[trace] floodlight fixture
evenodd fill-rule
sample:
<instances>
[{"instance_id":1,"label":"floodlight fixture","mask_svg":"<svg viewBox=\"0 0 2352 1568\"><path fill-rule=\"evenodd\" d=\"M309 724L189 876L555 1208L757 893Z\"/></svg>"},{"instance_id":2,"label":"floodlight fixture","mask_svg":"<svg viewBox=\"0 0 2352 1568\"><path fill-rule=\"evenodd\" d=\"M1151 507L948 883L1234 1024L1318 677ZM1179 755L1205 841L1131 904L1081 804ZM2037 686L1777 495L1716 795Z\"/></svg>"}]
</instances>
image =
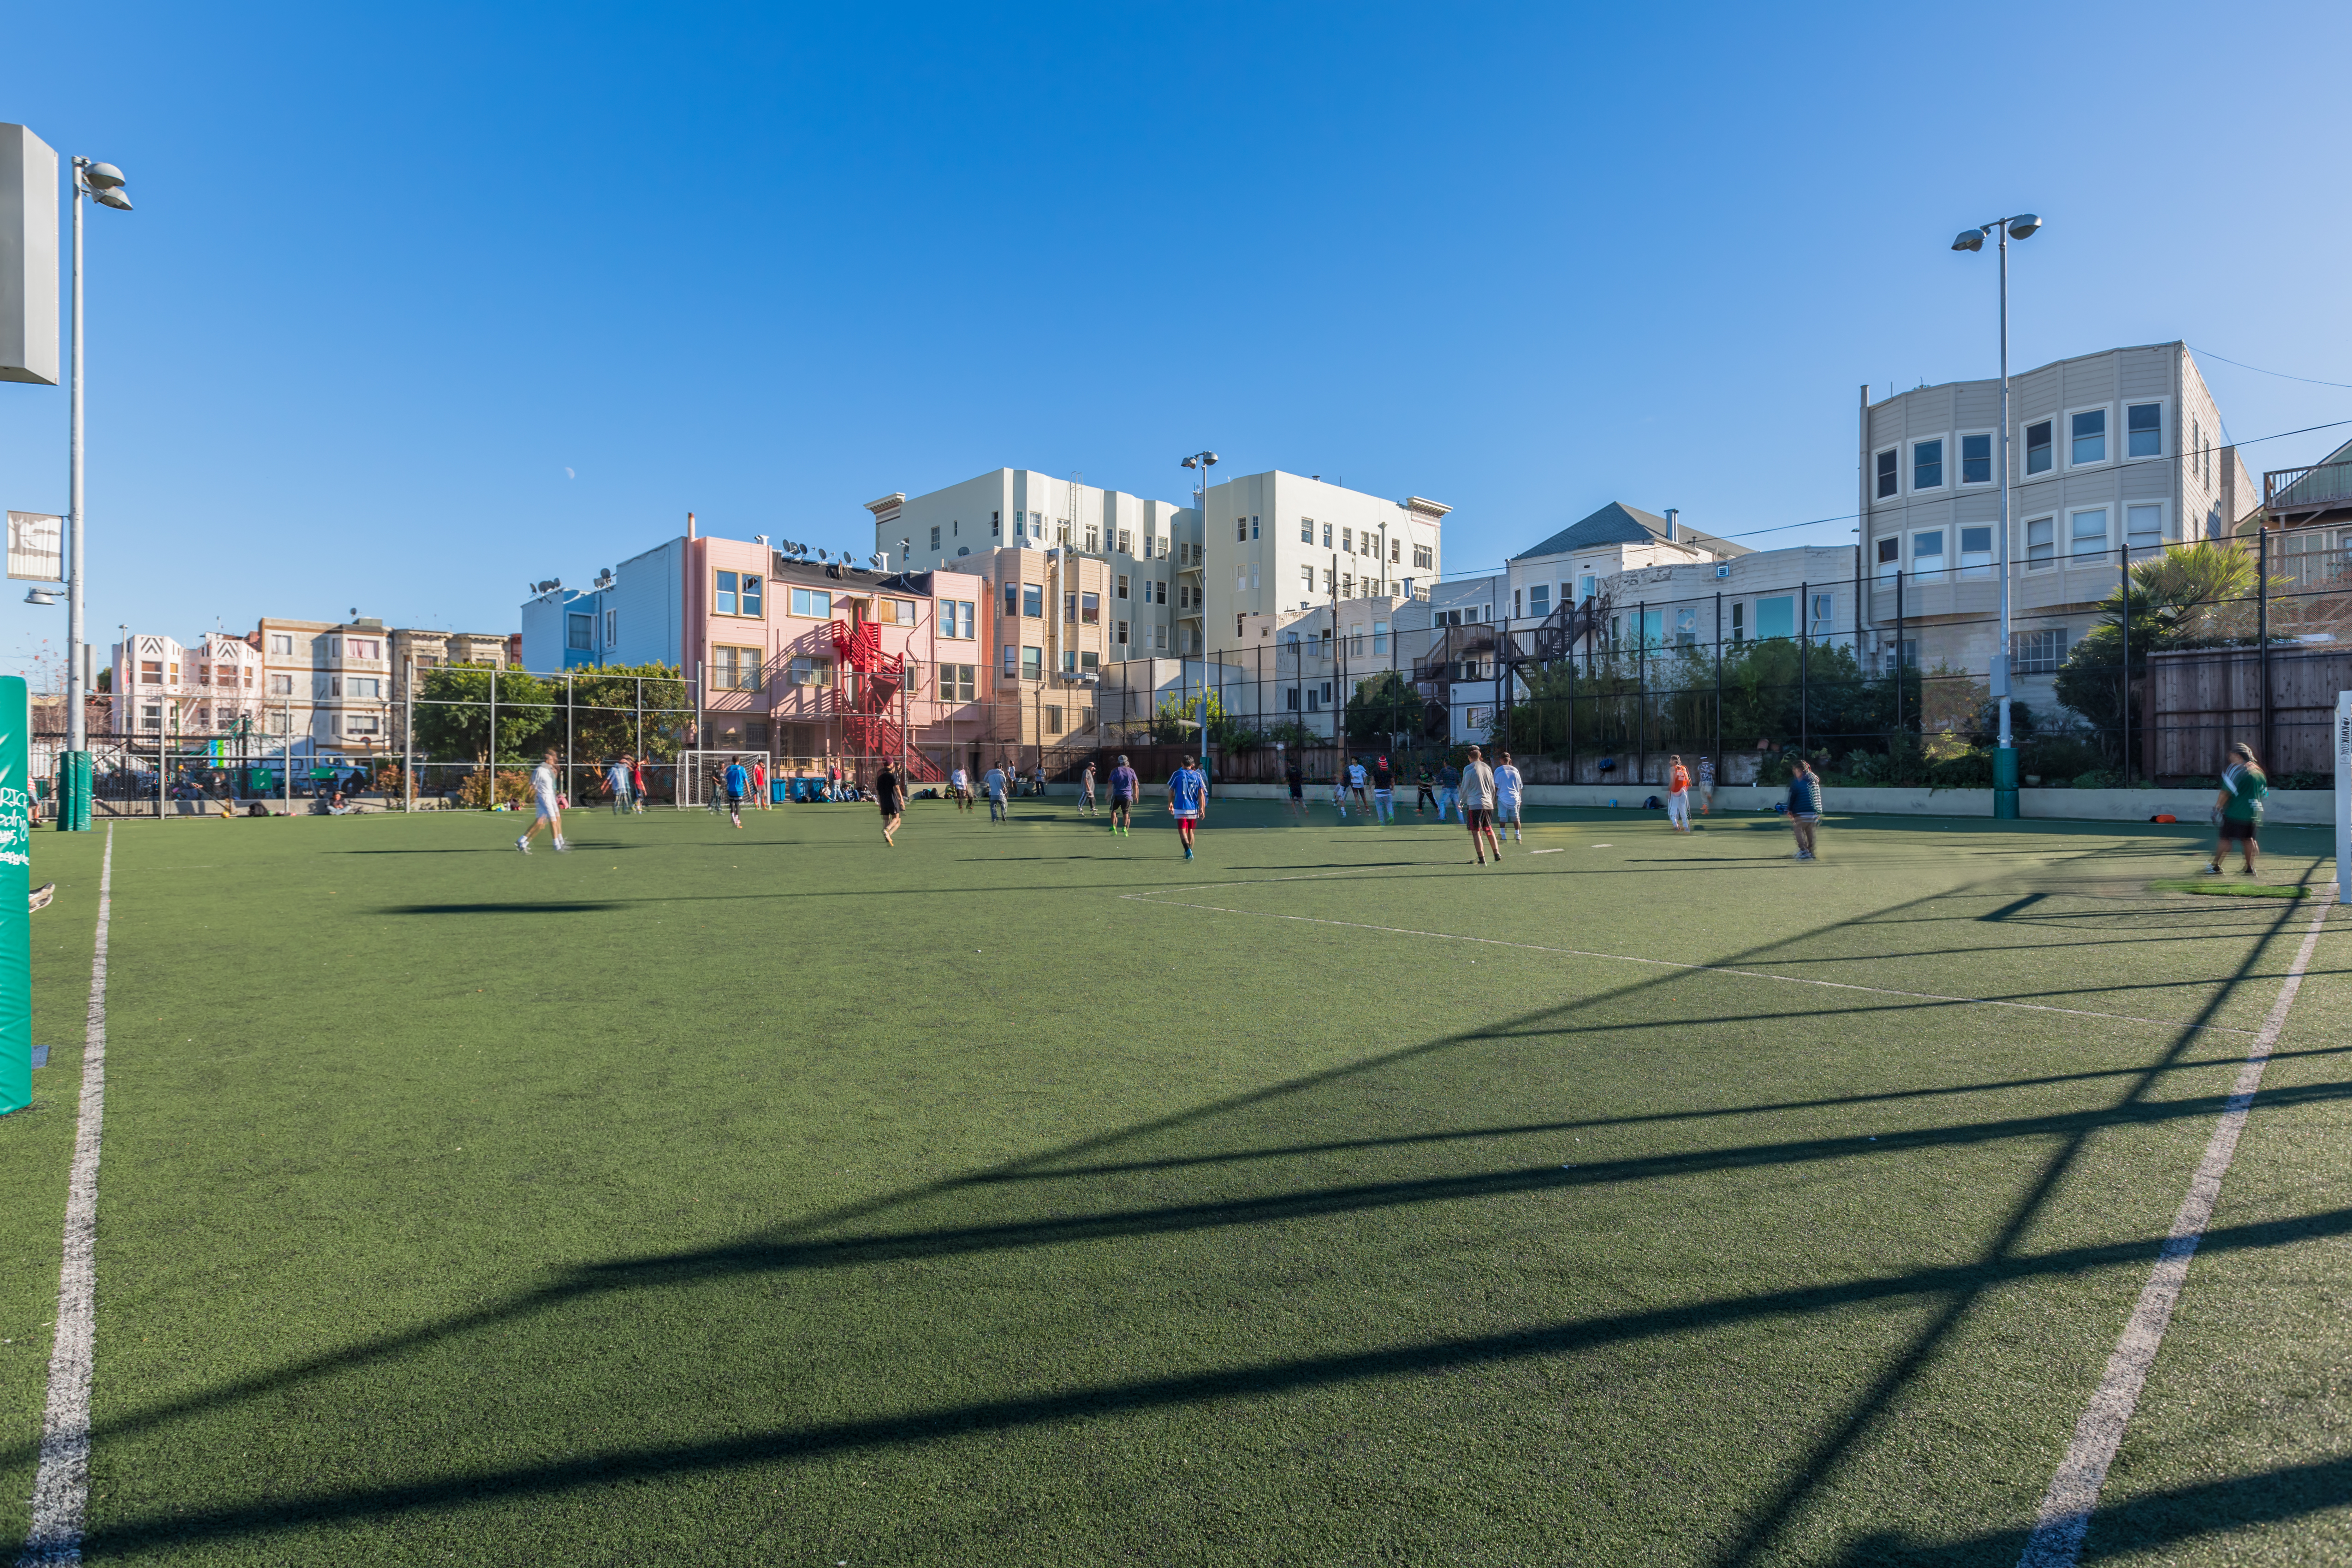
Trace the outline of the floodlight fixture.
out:
<instances>
[{"instance_id":1,"label":"floodlight fixture","mask_svg":"<svg viewBox=\"0 0 2352 1568\"><path fill-rule=\"evenodd\" d=\"M2021 240L2029 237L2042 226L2042 221L2035 214L2017 215L2007 221L2009 234L2011 238Z\"/></svg>"},{"instance_id":2,"label":"floodlight fixture","mask_svg":"<svg viewBox=\"0 0 2352 1568\"><path fill-rule=\"evenodd\" d=\"M1981 228L1972 227L1962 231L1952 240L1951 248L1955 251L1975 252L1980 250L1984 240L1984 232Z\"/></svg>"},{"instance_id":3,"label":"floodlight fixture","mask_svg":"<svg viewBox=\"0 0 2352 1568\"><path fill-rule=\"evenodd\" d=\"M86 183L94 190L116 189L125 184L124 177L117 166L103 162L94 162L87 164L83 171Z\"/></svg>"},{"instance_id":4,"label":"floodlight fixture","mask_svg":"<svg viewBox=\"0 0 2352 1568\"><path fill-rule=\"evenodd\" d=\"M93 200L112 209L129 212L134 209L132 204L119 187L98 188L92 192Z\"/></svg>"}]
</instances>

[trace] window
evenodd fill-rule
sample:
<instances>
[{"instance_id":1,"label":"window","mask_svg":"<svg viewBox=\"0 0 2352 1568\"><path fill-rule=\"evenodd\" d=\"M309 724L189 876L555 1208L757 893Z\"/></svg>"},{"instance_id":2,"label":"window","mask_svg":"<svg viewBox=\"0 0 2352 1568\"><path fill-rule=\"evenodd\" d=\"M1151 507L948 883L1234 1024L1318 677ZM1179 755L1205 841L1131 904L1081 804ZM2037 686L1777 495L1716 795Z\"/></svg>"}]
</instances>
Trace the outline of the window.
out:
<instances>
[{"instance_id":1,"label":"window","mask_svg":"<svg viewBox=\"0 0 2352 1568\"><path fill-rule=\"evenodd\" d=\"M1304 591L1311 595L1316 590L1316 569L1310 565L1301 567L1302 583Z\"/></svg>"},{"instance_id":2,"label":"window","mask_svg":"<svg viewBox=\"0 0 2352 1568\"><path fill-rule=\"evenodd\" d=\"M272 634L269 638L269 652L274 655L290 655L294 651L292 636L286 634Z\"/></svg>"},{"instance_id":3,"label":"window","mask_svg":"<svg viewBox=\"0 0 2352 1568\"><path fill-rule=\"evenodd\" d=\"M1312 519L1302 517L1300 521L1300 538L1302 542L1313 543L1314 540L1314 523Z\"/></svg>"},{"instance_id":4,"label":"window","mask_svg":"<svg viewBox=\"0 0 2352 1568\"><path fill-rule=\"evenodd\" d=\"M712 685L714 689L756 691L761 689L761 651L755 647L719 646L712 648Z\"/></svg>"},{"instance_id":5,"label":"window","mask_svg":"<svg viewBox=\"0 0 2352 1568\"><path fill-rule=\"evenodd\" d=\"M1237 542L1246 542L1248 539L1248 526L1246 518L1236 518L1236 537Z\"/></svg>"},{"instance_id":6,"label":"window","mask_svg":"<svg viewBox=\"0 0 2352 1568\"><path fill-rule=\"evenodd\" d=\"M1168 586L1166 582L1160 581L1146 586L1150 590L1150 596L1156 604L1165 605L1168 601L1167 592Z\"/></svg>"},{"instance_id":7,"label":"window","mask_svg":"<svg viewBox=\"0 0 2352 1568\"><path fill-rule=\"evenodd\" d=\"M1115 645L1125 646L1129 640L1129 623L1125 620L1116 620L1112 623L1113 634L1112 639Z\"/></svg>"},{"instance_id":8,"label":"window","mask_svg":"<svg viewBox=\"0 0 2352 1568\"><path fill-rule=\"evenodd\" d=\"M1795 636L1795 601L1792 595L1759 598L1755 603L1756 619L1755 634L1759 639L1790 638Z\"/></svg>"},{"instance_id":9,"label":"window","mask_svg":"<svg viewBox=\"0 0 2352 1568\"><path fill-rule=\"evenodd\" d=\"M796 656L791 660L787 674L787 683L793 686L828 688L835 684L834 660L821 656Z\"/></svg>"},{"instance_id":10,"label":"window","mask_svg":"<svg viewBox=\"0 0 2352 1568\"><path fill-rule=\"evenodd\" d=\"M714 595L714 613L731 616L737 613L738 574L731 571L718 571L716 574L716 584Z\"/></svg>"},{"instance_id":11,"label":"window","mask_svg":"<svg viewBox=\"0 0 2352 1568\"><path fill-rule=\"evenodd\" d=\"M381 643L374 639L347 639L344 651L347 657L353 658L373 660L382 658Z\"/></svg>"},{"instance_id":12,"label":"window","mask_svg":"<svg viewBox=\"0 0 2352 1568\"><path fill-rule=\"evenodd\" d=\"M1117 531L1117 548L1119 552L1131 554L1131 531L1122 529Z\"/></svg>"},{"instance_id":13,"label":"window","mask_svg":"<svg viewBox=\"0 0 2352 1568\"><path fill-rule=\"evenodd\" d=\"M740 612L745 617L764 618L763 596L764 584L761 576L755 574L744 574L741 580L741 594Z\"/></svg>"},{"instance_id":14,"label":"window","mask_svg":"<svg viewBox=\"0 0 2352 1568\"><path fill-rule=\"evenodd\" d=\"M829 620L832 615L831 595L827 591L795 587L791 590L790 613L793 616Z\"/></svg>"},{"instance_id":15,"label":"window","mask_svg":"<svg viewBox=\"0 0 2352 1568\"><path fill-rule=\"evenodd\" d=\"M342 732L346 734L376 734L381 732L381 717L373 714L349 714L342 717Z\"/></svg>"},{"instance_id":16,"label":"window","mask_svg":"<svg viewBox=\"0 0 2352 1568\"><path fill-rule=\"evenodd\" d=\"M991 537L1001 537L1002 528L1001 512L992 511Z\"/></svg>"},{"instance_id":17,"label":"window","mask_svg":"<svg viewBox=\"0 0 2352 1568\"><path fill-rule=\"evenodd\" d=\"M2028 570L2049 566L2054 563L2054 517L2028 520L2025 525L2026 565Z\"/></svg>"},{"instance_id":18,"label":"window","mask_svg":"<svg viewBox=\"0 0 2352 1568\"><path fill-rule=\"evenodd\" d=\"M1299 710L1301 706L1301 689L1295 685L1285 688L1286 706L1286 710L1294 711Z\"/></svg>"},{"instance_id":19,"label":"window","mask_svg":"<svg viewBox=\"0 0 2352 1568\"><path fill-rule=\"evenodd\" d=\"M2106 409L2099 408L2073 413L2069 417L2070 434L2070 466L2104 462L2106 457Z\"/></svg>"},{"instance_id":20,"label":"window","mask_svg":"<svg viewBox=\"0 0 2352 1568\"><path fill-rule=\"evenodd\" d=\"M1943 483L1944 441L1939 438L1915 443L1913 447L1913 487L1914 490L1941 488Z\"/></svg>"},{"instance_id":21,"label":"window","mask_svg":"<svg viewBox=\"0 0 2352 1568\"><path fill-rule=\"evenodd\" d=\"M1259 518L1254 514L1250 519L1250 540L1256 540L1259 536Z\"/></svg>"},{"instance_id":22,"label":"window","mask_svg":"<svg viewBox=\"0 0 2352 1568\"><path fill-rule=\"evenodd\" d=\"M161 705L142 705L141 711L141 729L145 730L161 730Z\"/></svg>"},{"instance_id":23,"label":"window","mask_svg":"<svg viewBox=\"0 0 2352 1568\"><path fill-rule=\"evenodd\" d=\"M1064 616L1065 623L1075 624L1076 620L1077 607L1077 594L1074 591L1065 593Z\"/></svg>"},{"instance_id":24,"label":"window","mask_svg":"<svg viewBox=\"0 0 2352 1568\"><path fill-rule=\"evenodd\" d=\"M289 715L282 711L268 714L268 732L276 735L285 736L289 731Z\"/></svg>"},{"instance_id":25,"label":"window","mask_svg":"<svg viewBox=\"0 0 2352 1568\"><path fill-rule=\"evenodd\" d=\"M971 639L975 636L975 603L968 601L952 600L940 602L940 635L946 638Z\"/></svg>"},{"instance_id":26,"label":"window","mask_svg":"<svg viewBox=\"0 0 2352 1568\"><path fill-rule=\"evenodd\" d=\"M1811 605L1808 627L1808 637L1820 637L1828 635L1832 628L1834 605L1834 595L1828 593L1819 593L1811 595Z\"/></svg>"},{"instance_id":27,"label":"window","mask_svg":"<svg viewBox=\"0 0 2352 1568\"><path fill-rule=\"evenodd\" d=\"M1354 532L1352 529L1343 527L1340 531L1340 542L1339 548L1341 552L1351 554L1355 553L1354 543Z\"/></svg>"},{"instance_id":28,"label":"window","mask_svg":"<svg viewBox=\"0 0 2352 1568\"><path fill-rule=\"evenodd\" d=\"M162 684L162 661L142 661L140 666L142 681L146 684Z\"/></svg>"},{"instance_id":29,"label":"window","mask_svg":"<svg viewBox=\"0 0 2352 1568\"><path fill-rule=\"evenodd\" d=\"M352 698L366 699L380 699L382 683L379 679L353 677L348 679L346 685L347 694Z\"/></svg>"},{"instance_id":30,"label":"window","mask_svg":"<svg viewBox=\"0 0 2352 1568\"><path fill-rule=\"evenodd\" d=\"M1352 574L1341 574L1339 595L1341 598L1352 598L1354 595L1354 581Z\"/></svg>"},{"instance_id":31,"label":"window","mask_svg":"<svg viewBox=\"0 0 2352 1568\"><path fill-rule=\"evenodd\" d=\"M2147 552L2160 549L2164 543L2162 506L2158 504L2132 504L2126 508L2126 543L2132 552Z\"/></svg>"},{"instance_id":32,"label":"window","mask_svg":"<svg viewBox=\"0 0 2352 1568\"><path fill-rule=\"evenodd\" d=\"M1595 574L1586 574L1581 575L1579 581L1578 596L1580 600L1589 600L1595 596L1597 583Z\"/></svg>"},{"instance_id":33,"label":"window","mask_svg":"<svg viewBox=\"0 0 2352 1568\"><path fill-rule=\"evenodd\" d=\"M1085 625L1099 625L1101 610L1100 595L1097 592L1086 591L1079 594L1079 621Z\"/></svg>"},{"instance_id":34,"label":"window","mask_svg":"<svg viewBox=\"0 0 2352 1568\"><path fill-rule=\"evenodd\" d=\"M594 620L593 615L570 614L567 617L567 648L575 651L584 651L593 648Z\"/></svg>"},{"instance_id":35,"label":"window","mask_svg":"<svg viewBox=\"0 0 2352 1568\"><path fill-rule=\"evenodd\" d=\"M1126 574L1117 574L1114 584L1114 598L1120 600L1129 599L1129 577Z\"/></svg>"},{"instance_id":36,"label":"window","mask_svg":"<svg viewBox=\"0 0 2352 1568\"><path fill-rule=\"evenodd\" d=\"M1535 617L1541 618L1549 616L1550 605L1550 588L1549 584L1535 584L1527 589L1528 614Z\"/></svg>"},{"instance_id":37,"label":"window","mask_svg":"<svg viewBox=\"0 0 2352 1568\"><path fill-rule=\"evenodd\" d=\"M1248 586L1248 567L1237 564L1235 568L1236 576L1235 592L1239 594L1246 591Z\"/></svg>"},{"instance_id":38,"label":"window","mask_svg":"<svg viewBox=\"0 0 2352 1568\"><path fill-rule=\"evenodd\" d=\"M1192 607L1192 591L1189 584L1179 584L1178 588L1178 605L1180 609Z\"/></svg>"},{"instance_id":39,"label":"window","mask_svg":"<svg viewBox=\"0 0 2352 1568\"><path fill-rule=\"evenodd\" d=\"M1166 651L1168 647L1168 627L1162 624L1152 628L1152 646L1156 651Z\"/></svg>"},{"instance_id":40,"label":"window","mask_svg":"<svg viewBox=\"0 0 2352 1568\"><path fill-rule=\"evenodd\" d=\"M1245 615L1236 614L1235 619L1236 623L1235 637L1237 640L1245 635Z\"/></svg>"},{"instance_id":41,"label":"window","mask_svg":"<svg viewBox=\"0 0 2352 1568\"><path fill-rule=\"evenodd\" d=\"M1001 678L1005 680L1012 680L1018 678L1018 648L1010 644L1001 647Z\"/></svg>"},{"instance_id":42,"label":"window","mask_svg":"<svg viewBox=\"0 0 2352 1568\"><path fill-rule=\"evenodd\" d=\"M1432 569L1433 563L1433 550L1430 545L1415 544L1412 548L1412 562L1414 568L1422 570Z\"/></svg>"},{"instance_id":43,"label":"window","mask_svg":"<svg viewBox=\"0 0 2352 1568\"><path fill-rule=\"evenodd\" d=\"M1084 550L1090 553L1100 552L1101 531L1098 525L1089 524L1086 527L1084 540Z\"/></svg>"},{"instance_id":44,"label":"window","mask_svg":"<svg viewBox=\"0 0 2352 1568\"><path fill-rule=\"evenodd\" d=\"M1897 661L1902 668L1916 668L1918 665L1918 644L1916 639L1906 638L1900 641L1896 648Z\"/></svg>"},{"instance_id":45,"label":"window","mask_svg":"<svg viewBox=\"0 0 2352 1568\"><path fill-rule=\"evenodd\" d=\"M331 675L324 679L324 690L317 694L331 698L340 698L342 694L342 677ZM317 686L314 680L314 690Z\"/></svg>"},{"instance_id":46,"label":"window","mask_svg":"<svg viewBox=\"0 0 2352 1568\"><path fill-rule=\"evenodd\" d=\"M1915 532L1912 537L1912 566L1915 574L1940 573L1944 567L1944 532L1941 529Z\"/></svg>"},{"instance_id":47,"label":"window","mask_svg":"<svg viewBox=\"0 0 2352 1568\"><path fill-rule=\"evenodd\" d=\"M1056 704L1049 704L1043 707L1045 734L1057 736L1063 732L1063 706Z\"/></svg>"},{"instance_id":48,"label":"window","mask_svg":"<svg viewBox=\"0 0 2352 1568\"><path fill-rule=\"evenodd\" d=\"M1071 648L1065 648L1062 653L1061 669L1064 674L1075 674L1077 668L1077 650Z\"/></svg>"},{"instance_id":49,"label":"window","mask_svg":"<svg viewBox=\"0 0 2352 1568\"><path fill-rule=\"evenodd\" d=\"M2126 456L2132 458L2147 458L2160 456L2162 451L2162 405L2152 403L2128 405L2126 409Z\"/></svg>"},{"instance_id":50,"label":"window","mask_svg":"<svg viewBox=\"0 0 2352 1568\"><path fill-rule=\"evenodd\" d=\"M1021 675L1024 679L1034 680L1041 679L1043 668L1042 659L1042 649L1036 647L1023 647L1020 651L1021 660Z\"/></svg>"},{"instance_id":51,"label":"window","mask_svg":"<svg viewBox=\"0 0 2352 1568\"><path fill-rule=\"evenodd\" d=\"M1334 540L1335 525L1326 521L1322 526L1322 546L1328 550L1334 548Z\"/></svg>"},{"instance_id":52,"label":"window","mask_svg":"<svg viewBox=\"0 0 2352 1568\"><path fill-rule=\"evenodd\" d=\"M1008 583L1003 585L1003 614L1009 617L1017 616L1019 600L1019 584Z\"/></svg>"},{"instance_id":53,"label":"window","mask_svg":"<svg viewBox=\"0 0 2352 1568\"><path fill-rule=\"evenodd\" d=\"M2104 552L2107 545L2107 514L2105 508L2076 510L2070 515L2071 553L2076 557L2095 556Z\"/></svg>"},{"instance_id":54,"label":"window","mask_svg":"<svg viewBox=\"0 0 2352 1568\"><path fill-rule=\"evenodd\" d=\"M1960 437L1961 456L1960 483L1966 485L1992 483L1992 437L1990 433L1964 435Z\"/></svg>"},{"instance_id":55,"label":"window","mask_svg":"<svg viewBox=\"0 0 2352 1568\"><path fill-rule=\"evenodd\" d=\"M1697 641L1697 611L1694 608L1682 608L1675 611L1674 641L1676 646L1695 646Z\"/></svg>"},{"instance_id":56,"label":"window","mask_svg":"<svg viewBox=\"0 0 2352 1568\"><path fill-rule=\"evenodd\" d=\"M2063 627L2013 633L2012 672L2018 674L2053 674L2065 662L2067 633Z\"/></svg>"},{"instance_id":57,"label":"window","mask_svg":"<svg viewBox=\"0 0 2352 1568\"><path fill-rule=\"evenodd\" d=\"M1883 584L1895 582L1901 566L1899 537L1885 537L1876 541L1877 578Z\"/></svg>"},{"instance_id":58,"label":"window","mask_svg":"<svg viewBox=\"0 0 2352 1568\"><path fill-rule=\"evenodd\" d=\"M604 642L608 648L614 647L617 642L616 631L617 611L607 609L604 613Z\"/></svg>"},{"instance_id":59,"label":"window","mask_svg":"<svg viewBox=\"0 0 2352 1568\"><path fill-rule=\"evenodd\" d=\"M1374 655L1386 654L1389 650L1390 623L1383 621L1375 621L1372 625L1372 651Z\"/></svg>"},{"instance_id":60,"label":"window","mask_svg":"<svg viewBox=\"0 0 2352 1568\"><path fill-rule=\"evenodd\" d=\"M1979 578L1991 576L1993 563L1993 529L1989 525L1962 527L1959 531L1959 567L1962 577Z\"/></svg>"},{"instance_id":61,"label":"window","mask_svg":"<svg viewBox=\"0 0 2352 1568\"><path fill-rule=\"evenodd\" d=\"M1091 650L1082 650L1079 655L1079 666L1082 671L1094 671L1099 669L1100 657L1097 652Z\"/></svg>"},{"instance_id":62,"label":"window","mask_svg":"<svg viewBox=\"0 0 2352 1568\"><path fill-rule=\"evenodd\" d=\"M2027 426L2025 432L2026 458L2025 470L2028 475L2048 472L2053 468L2053 424L2050 421L2042 421Z\"/></svg>"},{"instance_id":63,"label":"window","mask_svg":"<svg viewBox=\"0 0 2352 1568\"><path fill-rule=\"evenodd\" d=\"M929 530L929 547L935 552L941 548L941 529L934 524Z\"/></svg>"},{"instance_id":64,"label":"window","mask_svg":"<svg viewBox=\"0 0 2352 1568\"><path fill-rule=\"evenodd\" d=\"M938 699L944 702L969 702L976 700L976 666L967 663L940 664L938 686Z\"/></svg>"},{"instance_id":65,"label":"window","mask_svg":"<svg viewBox=\"0 0 2352 1568\"><path fill-rule=\"evenodd\" d=\"M1024 618L1044 619L1043 584L1022 584L1021 589L1022 615Z\"/></svg>"},{"instance_id":66,"label":"window","mask_svg":"<svg viewBox=\"0 0 2352 1568\"><path fill-rule=\"evenodd\" d=\"M1390 563L1399 563L1402 542L1392 538L1389 542L1389 552L1388 560Z\"/></svg>"},{"instance_id":67,"label":"window","mask_svg":"<svg viewBox=\"0 0 2352 1568\"><path fill-rule=\"evenodd\" d=\"M268 679L268 693L274 696L290 696L292 692L292 679L290 675L271 675Z\"/></svg>"},{"instance_id":68,"label":"window","mask_svg":"<svg viewBox=\"0 0 2352 1568\"><path fill-rule=\"evenodd\" d=\"M1875 499L1887 499L1896 496L1899 491L1899 454L1897 449L1890 448L1876 454Z\"/></svg>"}]
</instances>

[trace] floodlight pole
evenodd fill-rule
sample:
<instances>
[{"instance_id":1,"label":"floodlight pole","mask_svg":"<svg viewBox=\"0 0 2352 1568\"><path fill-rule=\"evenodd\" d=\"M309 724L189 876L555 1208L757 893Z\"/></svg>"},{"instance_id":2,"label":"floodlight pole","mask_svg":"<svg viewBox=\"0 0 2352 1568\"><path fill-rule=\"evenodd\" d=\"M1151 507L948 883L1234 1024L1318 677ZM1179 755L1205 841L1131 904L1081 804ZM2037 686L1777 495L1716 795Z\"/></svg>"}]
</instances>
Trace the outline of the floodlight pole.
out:
<instances>
[{"instance_id":1,"label":"floodlight pole","mask_svg":"<svg viewBox=\"0 0 2352 1568\"><path fill-rule=\"evenodd\" d=\"M2007 274L2008 223L1998 225L1999 247L2000 467L1999 536L2000 540L1999 647L1995 652L1993 689L1998 701L1998 743L1994 763L1994 816L2012 821L2020 816L2019 769L2012 728L2011 665L2012 649L2011 542L2011 519L2010 346Z\"/></svg>"}]
</instances>

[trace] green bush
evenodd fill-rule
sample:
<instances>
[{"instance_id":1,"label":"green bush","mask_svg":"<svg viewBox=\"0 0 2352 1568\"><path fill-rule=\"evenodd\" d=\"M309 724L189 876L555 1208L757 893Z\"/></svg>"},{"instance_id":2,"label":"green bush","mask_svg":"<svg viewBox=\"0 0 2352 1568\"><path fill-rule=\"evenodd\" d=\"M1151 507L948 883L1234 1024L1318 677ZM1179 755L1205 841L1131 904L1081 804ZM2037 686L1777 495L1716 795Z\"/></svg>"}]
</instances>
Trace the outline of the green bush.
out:
<instances>
[{"instance_id":1,"label":"green bush","mask_svg":"<svg viewBox=\"0 0 2352 1568\"><path fill-rule=\"evenodd\" d=\"M1929 763L1927 772L1930 789L1990 788L1993 782L1993 759L1990 752L1973 749L1966 752Z\"/></svg>"},{"instance_id":2,"label":"green bush","mask_svg":"<svg viewBox=\"0 0 2352 1568\"><path fill-rule=\"evenodd\" d=\"M2086 790L2115 787L2117 776L2106 771L2094 770L2083 773L2072 781L2071 787Z\"/></svg>"}]
</instances>

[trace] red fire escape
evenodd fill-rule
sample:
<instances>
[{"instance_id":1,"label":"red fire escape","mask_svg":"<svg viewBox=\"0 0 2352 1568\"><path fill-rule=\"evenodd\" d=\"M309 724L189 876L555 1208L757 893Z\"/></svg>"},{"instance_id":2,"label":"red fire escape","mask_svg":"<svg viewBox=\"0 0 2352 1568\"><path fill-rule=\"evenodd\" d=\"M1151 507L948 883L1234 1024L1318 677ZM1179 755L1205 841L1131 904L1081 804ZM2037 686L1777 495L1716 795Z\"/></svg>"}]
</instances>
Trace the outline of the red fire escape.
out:
<instances>
[{"instance_id":1,"label":"red fire escape","mask_svg":"<svg viewBox=\"0 0 2352 1568\"><path fill-rule=\"evenodd\" d=\"M841 720L843 748L849 756L898 758L905 742L902 727L892 711L905 682L905 658L883 652L879 626L864 617L855 601L851 602L852 621L831 621L830 636L845 677L832 700L835 714ZM944 775L922 752L907 747L905 756L909 781L938 782Z\"/></svg>"}]
</instances>

